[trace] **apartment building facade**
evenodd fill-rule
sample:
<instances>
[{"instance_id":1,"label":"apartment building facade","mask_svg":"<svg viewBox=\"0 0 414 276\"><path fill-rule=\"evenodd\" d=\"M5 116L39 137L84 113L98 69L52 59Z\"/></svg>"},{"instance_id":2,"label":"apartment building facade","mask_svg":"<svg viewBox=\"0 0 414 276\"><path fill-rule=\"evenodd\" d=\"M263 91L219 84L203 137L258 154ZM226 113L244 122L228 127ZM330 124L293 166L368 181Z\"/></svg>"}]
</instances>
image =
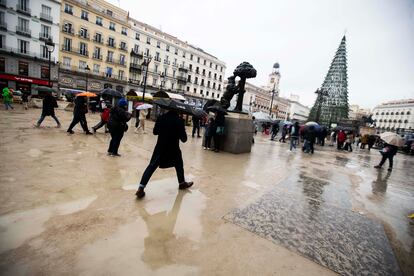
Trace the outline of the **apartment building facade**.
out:
<instances>
[{"instance_id":1,"label":"apartment building facade","mask_svg":"<svg viewBox=\"0 0 414 276\"><path fill-rule=\"evenodd\" d=\"M58 43L59 39L60 1L56 0L0 0L0 89L7 87L22 91L32 92L36 91L37 86L49 86L49 76L51 73L51 86L57 85L57 68L55 65L58 59L59 51ZM51 54L47 49L46 43L49 39L56 44ZM50 53L51 69L49 72L49 54Z\"/></svg>"},{"instance_id":2,"label":"apartment building facade","mask_svg":"<svg viewBox=\"0 0 414 276\"><path fill-rule=\"evenodd\" d=\"M132 30L130 34L130 44L132 48L130 54L129 82L134 89L142 92L145 73L147 66L145 66L149 60L147 77L146 82L147 91L154 92L161 90L169 92L179 93L186 96L190 105L202 106L207 99L215 99L219 100L223 92L223 83L226 66L224 62L209 54L204 51L158 29L134 19L130 19L130 23Z\"/></svg>"},{"instance_id":3,"label":"apartment building facade","mask_svg":"<svg viewBox=\"0 0 414 276\"><path fill-rule=\"evenodd\" d=\"M414 99L407 99L405 100L399 100L383 103L377 106L373 110L373 118L375 122L377 130L381 132L388 131L414 131Z\"/></svg>"},{"instance_id":4,"label":"apartment building facade","mask_svg":"<svg viewBox=\"0 0 414 276\"><path fill-rule=\"evenodd\" d=\"M84 90L87 84L87 91L98 92L107 87L111 88L123 93L129 91L129 64L130 54L129 38L130 26L128 22L128 13L124 10L101 0L63 0L61 6L60 53L59 57L60 77L60 86L61 90Z\"/></svg>"}]
</instances>

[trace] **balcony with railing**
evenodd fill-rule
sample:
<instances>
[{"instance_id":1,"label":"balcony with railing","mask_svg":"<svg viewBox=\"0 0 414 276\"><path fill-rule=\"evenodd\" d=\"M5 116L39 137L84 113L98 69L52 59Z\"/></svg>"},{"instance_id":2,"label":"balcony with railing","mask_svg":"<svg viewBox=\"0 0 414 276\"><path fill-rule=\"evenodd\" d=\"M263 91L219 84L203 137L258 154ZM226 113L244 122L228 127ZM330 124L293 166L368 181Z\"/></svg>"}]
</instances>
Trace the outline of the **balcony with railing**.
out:
<instances>
[{"instance_id":1,"label":"balcony with railing","mask_svg":"<svg viewBox=\"0 0 414 276\"><path fill-rule=\"evenodd\" d=\"M78 37L82 39L89 40L90 38L90 36L88 32L83 32L79 31L78 36Z\"/></svg>"},{"instance_id":2,"label":"balcony with railing","mask_svg":"<svg viewBox=\"0 0 414 276\"><path fill-rule=\"evenodd\" d=\"M48 56L43 56L43 54L42 53L32 52L21 49L9 47L7 47L3 44L2 46L0 43L0 51L6 52L9 55L18 55L22 56L26 58L34 58L43 60L48 61ZM51 58L51 62L55 63L55 60L52 56Z\"/></svg>"},{"instance_id":3,"label":"balcony with railing","mask_svg":"<svg viewBox=\"0 0 414 276\"><path fill-rule=\"evenodd\" d=\"M140 58L143 58L143 52L141 51L136 51L132 49L130 55L133 56Z\"/></svg>"},{"instance_id":4,"label":"balcony with railing","mask_svg":"<svg viewBox=\"0 0 414 276\"><path fill-rule=\"evenodd\" d=\"M165 65L170 65L170 61L165 59L164 62Z\"/></svg>"},{"instance_id":5,"label":"balcony with railing","mask_svg":"<svg viewBox=\"0 0 414 276\"><path fill-rule=\"evenodd\" d=\"M119 47L120 50L127 52L128 50L126 45L120 44Z\"/></svg>"},{"instance_id":6,"label":"balcony with railing","mask_svg":"<svg viewBox=\"0 0 414 276\"><path fill-rule=\"evenodd\" d=\"M129 66L130 71L136 71L134 72L142 71L142 65L135 63L130 63L130 68Z\"/></svg>"},{"instance_id":7,"label":"balcony with railing","mask_svg":"<svg viewBox=\"0 0 414 276\"><path fill-rule=\"evenodd\" d=\"M114 42L107 41L107 46L112 48L116 48L116 46Z\"/></svg>"},{"instance_id":8,"label":"balcony with railing","mask_svg":"<svg viewBox=\"0 0 414 276\"><path fill-rule=\"evenodd\" d=\"M39 33L39 40L46 41L50 38L52 41L53 39L53 38L50 34L46 33L41 33L43 32Z\"/></svg>"},{"instance_id":9,"label":"balcony with railing","mask_svg":"<svg viewBox=\"0 0 414 276\"><path fill-rule=\"evenodd\" d=\"M82 56L89 57L89 54L88 50L80 48L70 47L66 45L62 45L61 51L67 52L80 55Z\"/></svg>"},{"instance_id":10,"label":"balcony with railing","mask_svg":"<svg viewBox=\"0 0 414 276\"><path fill-rule=\"evenodd\" d=\"M161 62L161 58L159 56L155 56L154 59L154 61L159 62Z\"/></svg>"},{"instance_id":11,"label":"balcony with railing","mask_svg":"<svg viewBox=\"0 0 414 276\"><path fill-rule=\"evenodd\" d=\"M94 36L93 41L94 42L99 44L103 44L104 42L104 41L101 36L99 39L98 37Z\"/></svg>"},{"instance_id":12,"label":"balcony with railing","mask_svg":"<svg viewBox=\"0 0 414 276\"><path fill-rule=\"evenodd\" d=\"M53 23L53 17L51 15L44 13L40 13L40 20L47 21L45 22Z\"/></svg>"},{"instance_id":13,"label":"balcony with railing","mask_svg":"<svg viewBox=\"0 0 414 276\"><path fill-rule=\"evenodd\" d=\"M67 34L74 35L74 30L73 28L69 28L64 26L62 28L62 32L66 33Z\"/></svg>"},{"instance_id":14,"label":"balcony with railing","mask_svg":"<svg viewBox=\"0 0 414 276\"><path fill-rule=\"evenodd\" d=\"M177 79L178 83L187 83L187 78L183 76L177 76Z\"/></svg>"},{"instance_id":15,"label":"balcony with railing","mask_svg":"<svg viewBox=\"0 0 414 276\"><path fill-rule=\"evenodd\" d=\"M92 57L93 59L102 60L103 56L97 53L93 53Z\"/></svg>"},{"instance_id":16,"label":"balcony with railing","mask_svg":"<svg viewBox=\"0 0 414 276\"><path fill-rule=\"evenodd\" d=\"M31 13L31 9L26 6L28 5L23 5L17 4L16 7L16 11L22 14L29 15L30 17Z\"/></svg>"},{"instance_id":17,"label":"balcony with railing","mask_svg":"<svg viewBox=\"0 0 414 276\"><path fill-rule=\"evenodd\" d=\"M7 23L5 22L0 22L0 30L7 31Z\"/></svg>"},{"instance_id":18,"label":"balcony with railing","mask_svg":"<svg viewBox=\"0 0 414 276\"><path fill-rule=\"evenodd\" d=\"M109 63L116 63L114 61L116 60L112 57L108 56L106 58L106 62Z\"/></svg>"},{"instance_id":19,"label":"balcony with railing","mask_svg":"<svg viewBox=\"0 0 414 276\"><path fill-rule=\"evenodd\" d=\"M16 26L16 32L17 34L29 37L31 37L31 30L25 27L21 26Z\"/></svg>"}]
</instances>

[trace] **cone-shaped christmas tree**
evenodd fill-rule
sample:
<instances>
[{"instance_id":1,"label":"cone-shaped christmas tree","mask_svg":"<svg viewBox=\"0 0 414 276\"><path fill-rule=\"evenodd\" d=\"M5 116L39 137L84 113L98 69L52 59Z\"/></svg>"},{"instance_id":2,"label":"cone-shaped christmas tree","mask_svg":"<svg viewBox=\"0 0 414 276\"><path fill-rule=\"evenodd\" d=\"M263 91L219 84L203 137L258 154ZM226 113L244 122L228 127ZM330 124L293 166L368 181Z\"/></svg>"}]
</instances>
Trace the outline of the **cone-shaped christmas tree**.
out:
<instances>
[{"instance_id":1,"label":"cone-shaped christmas tree","mask_svg":"<svg viewBox=\"0 0 414 276\"><path fill-rule=\"evenodd\" d=\"M344 35L329 69L321 88L316 93L318 95L314 105L310 111L309 120L317 122L328 127L331 123L337 123L340 119L344 119L348 118L348 113L349 109L348 104L348 92L347 69L346 42L346 39Z\"/></svg>"}]
</instances>

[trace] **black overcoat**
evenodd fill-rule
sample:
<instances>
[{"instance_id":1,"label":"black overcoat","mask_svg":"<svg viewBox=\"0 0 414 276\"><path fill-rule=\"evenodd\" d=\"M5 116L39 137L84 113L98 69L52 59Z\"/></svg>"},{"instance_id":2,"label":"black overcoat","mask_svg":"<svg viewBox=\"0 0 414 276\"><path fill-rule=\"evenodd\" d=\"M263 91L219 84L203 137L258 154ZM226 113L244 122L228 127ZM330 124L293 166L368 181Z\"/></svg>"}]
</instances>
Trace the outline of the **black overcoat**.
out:
<instances>
[{"instance_id":1,"label":"black overcoat","mask_svg":"<svg viewBox=\"0 0 414 276\"><path fill-rule=\"evenodd\" d=\"M161 115L157 120L154 127L153 132L154 135L158 135L158 139L152 156L151 161L152 162L158 163L160 168L168 168L173 167L178 164L182 164L182 156L179 144L180 139L184 144L187 140L187 133L186 135L184 120L179 117L177 113L173 111L170 111L165 114Z\"/></svg>"},{"instance_id":2,"label":"black overcoat","mask_svg":"<svg viewBox=\"0 0 414 276\"><path fill-rule=\"evenodd\" d=\"M55 113L54 109L58 107L56 100L52 95L46 95L44 99L43 100L42 112L42 116L54 116L55 114Z\"/></svg>"}]
</instances>

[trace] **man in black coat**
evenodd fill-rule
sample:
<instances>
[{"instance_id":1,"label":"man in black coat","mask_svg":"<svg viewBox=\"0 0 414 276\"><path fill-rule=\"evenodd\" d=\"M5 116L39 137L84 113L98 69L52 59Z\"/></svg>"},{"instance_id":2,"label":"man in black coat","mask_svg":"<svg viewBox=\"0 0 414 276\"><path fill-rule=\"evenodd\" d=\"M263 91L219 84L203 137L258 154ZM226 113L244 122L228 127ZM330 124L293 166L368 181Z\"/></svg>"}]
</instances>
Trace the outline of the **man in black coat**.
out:
<instances>
[{"instance_id":1,"label":"man in black coat","mask_svg":"<svg viewBox=\"0 0 414 276\"><path fill-rule=\"evenodd\" d=\"M59 127L60 129L61 125L58 119L55 114L55 110L54 109L58 107L56 99L50 94L48 94L44 97L42 107L42 113L40 118L35 126L39 128L42 122L45 118L46 116L50 116L56 121L58 129Z\"/></svg>"},{"instance_id":2,"label":"man in black coat","mask_svg":"<svg viewBox=\"0 0 414 276\"><path fill-rule=\"evenodd\" d=\"M138 190L136 193L137 198L143 198L145 194L144 190L152 175L158 167L165 168L175 167L179 185L179 189L186 189L192 186L193 182L185 182L182 154L179 145L179 141L185 143L187 139L185 128L184 120L180 118L177 112L171 110L157 118L157 120L153 130L153 135L158 135L158 139L152 157L148 166L144 172L141 179Z\"/></svg>"},{"instance_id":3,"label":"man in black coat","mask_svg":"<svg viewBox=\"0 0 414 276\"><path fill-rule=\"evenodd\" d=\"M127 101L124 99L120 99L118 103L115 107L111 109L108 124L108 128L111 135L111 139L108 150L108 155L113 156L122 156L118 153L118 149L120 145L121 139L123 138L124 132L126 132L128 128L127 123L131 119L131 114L126 111L127 107Z\"/></svg>"},{"instance_id":4,"label":"man in black coat","mask_svg":"<svg viewBox=\"0 0 414 276\"><path fill-rule=\"evenodd\" d=\"M73 119L67 131L70 134L74 134L73 128L76 124L80 123L83 129L87 135L91 135L92 134L89 130L88 128L85 114L88 112L86 97L80 96L82 97L76 97L73 115Z\"/></svg>"},{"instance_id":5,"label":"man in black coat","mask_svg":"<svg viewBox=\"0 0 414 276\"><path fill-rule=\"evenodd\" d=\"M202 137L200 135L200 118L196 116L192 116L193 127L192 132L192 136L193 138L197 130L197 136L198 138Z\"/></svg>"}]
</instances>

